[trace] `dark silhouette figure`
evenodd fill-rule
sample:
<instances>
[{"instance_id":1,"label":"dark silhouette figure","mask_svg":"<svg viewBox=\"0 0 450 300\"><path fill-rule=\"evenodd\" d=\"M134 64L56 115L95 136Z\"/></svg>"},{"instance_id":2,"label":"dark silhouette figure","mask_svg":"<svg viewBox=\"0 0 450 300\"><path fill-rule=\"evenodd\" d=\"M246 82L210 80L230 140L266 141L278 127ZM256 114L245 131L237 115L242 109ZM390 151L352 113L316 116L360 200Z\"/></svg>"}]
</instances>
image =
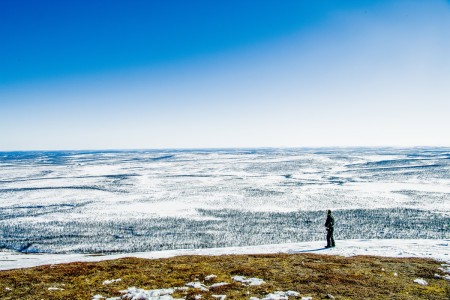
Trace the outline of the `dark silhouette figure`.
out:
<instances>
[{"instance_id":1,"label":"dark silhouette figure","mask_svg":"<svg viewBox=\"0 0 450 300\"><path fill-rule=\"evenodd\" d=\"M335 247L335 243L333 235L334 229L334 218L331 213L331 210L328 210L327 213L327 218L325 224L326 229L327 231L327 235L326 240L327 238L327 243L326 248Z\"/></svg>"}]
</instances>

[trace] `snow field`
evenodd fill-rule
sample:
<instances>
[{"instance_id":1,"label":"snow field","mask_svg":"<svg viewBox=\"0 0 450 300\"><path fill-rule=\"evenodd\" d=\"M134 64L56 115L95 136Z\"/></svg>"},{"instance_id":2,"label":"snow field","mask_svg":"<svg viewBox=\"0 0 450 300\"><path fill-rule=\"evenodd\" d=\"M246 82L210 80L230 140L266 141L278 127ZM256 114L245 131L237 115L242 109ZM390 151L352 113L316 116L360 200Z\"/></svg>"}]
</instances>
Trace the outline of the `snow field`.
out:
<instances>
[{"instance_id":1,"label":"snow field","mask_svg":"<svg viewBox=\"0 0 450 300\"><path fill-rule=\"evenodd\" d=\"M340 239L418 239L449 239L450 195L450 149L441 148L379 149L273 149L177 150L87 152L0 152L0 249L31 253L116 253L273 244L319 240L323 238L323 214L326 209L335 210L337 218L336 236Z\"/></svg>"}]
</instances>

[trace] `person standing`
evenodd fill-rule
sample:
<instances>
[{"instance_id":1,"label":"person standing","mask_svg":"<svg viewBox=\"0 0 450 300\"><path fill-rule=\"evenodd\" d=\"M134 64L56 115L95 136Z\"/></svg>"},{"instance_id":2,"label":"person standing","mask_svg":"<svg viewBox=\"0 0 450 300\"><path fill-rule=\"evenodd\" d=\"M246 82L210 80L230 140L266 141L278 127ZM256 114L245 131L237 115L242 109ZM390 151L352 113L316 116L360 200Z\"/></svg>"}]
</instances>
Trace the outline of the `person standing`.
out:
<instances>
[{"instance_id":1,"label":"person standing","mask_svg":"<svg viewBox=\"0 0 450 300\"><path fill-rule=\"evenodd\" d=\"M335 243L333 234L334 230L334 218L331 213L331 209L327 211L327 216L326 220L325 225L327 231L327 235L326 240L327 238L327 243L326 248L335 247Z\"/></svg>"}]
</instances>

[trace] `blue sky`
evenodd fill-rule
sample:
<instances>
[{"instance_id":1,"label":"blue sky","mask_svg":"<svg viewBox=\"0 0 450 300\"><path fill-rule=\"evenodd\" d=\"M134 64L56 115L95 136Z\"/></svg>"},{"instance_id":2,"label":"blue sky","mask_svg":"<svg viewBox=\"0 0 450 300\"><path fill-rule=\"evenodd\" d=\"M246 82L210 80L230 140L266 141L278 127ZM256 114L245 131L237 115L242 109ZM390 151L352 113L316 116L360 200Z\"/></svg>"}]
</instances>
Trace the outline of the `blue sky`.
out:
<instances>
[{"instance_id":1,"label":"blue sky","mask_svg":"<svg viewBox=\"0 0 450 300\"><path fill-rule=\"evenodd\" d=\"M199 148L206 147L299 147L322 146L450 146L450 130L450 1L304 1L4 1L0 3L0 150L61 149Z\"/></svg>"}]
</instances>

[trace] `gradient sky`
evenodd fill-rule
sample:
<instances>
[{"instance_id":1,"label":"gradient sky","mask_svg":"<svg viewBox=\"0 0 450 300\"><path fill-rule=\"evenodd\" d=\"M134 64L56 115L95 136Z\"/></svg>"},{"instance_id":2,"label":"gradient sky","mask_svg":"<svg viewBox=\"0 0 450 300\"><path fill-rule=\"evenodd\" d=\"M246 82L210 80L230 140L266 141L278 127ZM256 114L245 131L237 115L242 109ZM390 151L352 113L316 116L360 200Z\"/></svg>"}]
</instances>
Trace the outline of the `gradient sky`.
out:
<instances>
[{"instance_id":1,"label":"gradient sky","mask_svg":"<svg viewBox=\"0 0 450 300\"><path fill-rule=\"evenodd\" d=\"M450 146L450 1L319 1L263 1L18 1L0 1L0 150L176 148L251 147L371 146Z\"/></svg>"}]
</instances>

